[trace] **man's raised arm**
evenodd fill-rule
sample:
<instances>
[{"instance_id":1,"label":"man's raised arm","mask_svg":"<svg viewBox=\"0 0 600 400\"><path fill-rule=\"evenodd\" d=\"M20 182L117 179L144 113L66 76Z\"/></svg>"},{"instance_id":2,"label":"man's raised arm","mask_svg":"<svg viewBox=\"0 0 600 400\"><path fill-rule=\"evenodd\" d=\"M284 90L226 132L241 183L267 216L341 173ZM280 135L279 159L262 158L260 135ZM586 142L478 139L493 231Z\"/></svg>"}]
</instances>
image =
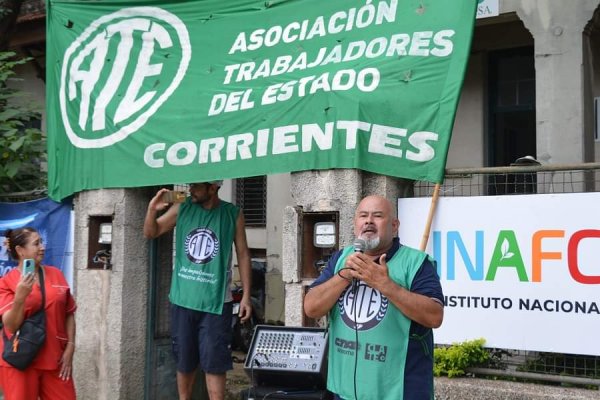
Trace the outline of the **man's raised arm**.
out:
<instances>
[{"instance_id":1,"label":"man's raised arm","mask_svg":"<svg viewBox=\"0 0 600 400\"><path fill-rule=\"evenodd\" d=\"M143 232L145 237L149 239L153 239L171 230L175 227L180 204L178 203L172 205L167 211L167 212L158 218L156 216L158 212L163 210L170 205L162 201L162 195L169 190L167 189L160 189L157 193L151 200L148 205L147 213L145 218Z\"/></svg>"}]
</instances>

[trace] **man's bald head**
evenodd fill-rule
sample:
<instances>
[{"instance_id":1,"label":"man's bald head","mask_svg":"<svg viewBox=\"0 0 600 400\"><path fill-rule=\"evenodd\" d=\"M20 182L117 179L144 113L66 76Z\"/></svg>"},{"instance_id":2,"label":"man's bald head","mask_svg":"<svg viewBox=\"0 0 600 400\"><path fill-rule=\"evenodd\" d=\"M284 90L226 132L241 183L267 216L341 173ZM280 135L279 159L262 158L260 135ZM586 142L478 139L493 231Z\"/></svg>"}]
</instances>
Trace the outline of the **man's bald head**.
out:
<instances>
[{"instance_id":1,"label":"man's bald head","mask_svg":"<svg viewBox=\"0 0 600 400\"><path fill-rule=\"evenodd\" d=\"M354 232L357 237L367 241L367 254L377 255L387 251L391 247L393 239L396 235L399 226L399 222L395 215L395 210L390 201L383 197L378 195L372 195L364 198L357 207L354 219Z\"/></svg>"}]
</instances>

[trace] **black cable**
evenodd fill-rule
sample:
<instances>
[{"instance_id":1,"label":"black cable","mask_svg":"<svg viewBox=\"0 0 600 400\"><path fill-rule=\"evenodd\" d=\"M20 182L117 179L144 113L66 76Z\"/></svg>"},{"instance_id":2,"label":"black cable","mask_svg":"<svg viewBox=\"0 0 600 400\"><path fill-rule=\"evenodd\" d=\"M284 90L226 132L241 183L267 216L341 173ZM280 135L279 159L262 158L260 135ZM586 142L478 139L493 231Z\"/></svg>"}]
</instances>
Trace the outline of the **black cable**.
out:
<instances>
[{"instance_id":1,"label":"black cable","mask_svg":"<svg viewBox=\"0 0 600 400\"><path fill-rule=\"evenodd\" d=\"M358 332L357 321L357 297L356 299L357 294L357 290L359 285L352 285L353 299L353 313L354 321L355 339L356 347L355 354L354 373L353 377L354 399L358 400L357 391L357 384L356 380L357 374L357 369L359 346Z\"/></svg>"},{"instance_id":2,"label":"black cable","mask_svg":"<svg viewBox=\"0 0 600 400\"><path fill-rule=\"evenodd\" d=\"M355 399L358 399L357 394L356 377L357 373L358 353L359 349L358 340L358 332L356 316L356 311L357 299L356 299L358 287L358 281L355 279L349 279L345 277L341 274L342 270L350 269L352 268L345 267L338 270L337 275L343 279L351 283L351 289L353 296L353 314L354 320L355 340L356 346L355 353L354 374L353 379L354 395Z\"/></svg>"},{"instance_id":3,"label":"black cable","mask_svg":"<svg viewBox=\"0 0 600 400\"><path fill-rule=\"evenodd\" d=\"M279 390L275 391L273 391L268 393L263 396L262 400L264 400L268 398L270 396L274 394L279 394L284 393L283 391Z\"/></svg>"},{"instance_id":4,"label":"black cable","mask_svg":"<svg viewBox=\"0 0 600 400\"><path fill-rule=\"evenodd\" d=\"M251 371L251 388L249 392L249 396L247 397L250 397L250 392L252 393L251 396L253 400L255 400L254 399L256 395L256 391L254 379L254 364L256 355L252 357L251 362L250 373Z\"/></svg>"},{"instance_id":5,"label":"black cable","mask_svg":"<svg viewBox=\"0 0 600 400\"><path fill-rule=\"evenodd\" d=\"M340 268L342 269L338 270L337 275L348 282L352 283L352 280L347 278L342 275L341 274L342 271L352 269L350 268L346 267L344 268Z\"/></svg>"},{"instance_id":6,"label":"black cable","mask_svg":"<svg viewBox=\"0 0 600 400\"><path fill-rule=\"evenodd\" d=\"M254 378L254 366L255 364L260 367L260 364L256 358L258 355L262 355L265 359L268 362L268 358L266 354L261 352L256 352L252 357L250 361L251 386L252 398L254 399L256 396L256 386ZM249 391L249 395L250 397L250 393Z\"/></svg>"},{"instance_id":7,"label":"black cable","mask_svg":"<svg viewBox=\"0 0 600 400\"><path fill-rule=\"evenodd\" d=\"M308 394L313 394L318 392L318 390L311 389L309 390L304 390L300 389L298 390L280 390L275 393L278 393L283 394L289 397L290 398L296 398L300 399L303 397L299 397ZM268 393L270 394L268 395L272 394L274 393Z\"/></svg>"},{"instance_id":8,"label":"black cable","mask_svg":"<svg viewBox=\"0 0 600 400\"><path fill-rule=\"evenodd\" d=\"M266 393L262 398L262 400L266 399L272 395L277 394L282 394L288 396L292 396L289 398L302 398L298 396L301 396L307 394L312 394L317 392L317 390L277 390Z\"/></svg>"}]
</instances>

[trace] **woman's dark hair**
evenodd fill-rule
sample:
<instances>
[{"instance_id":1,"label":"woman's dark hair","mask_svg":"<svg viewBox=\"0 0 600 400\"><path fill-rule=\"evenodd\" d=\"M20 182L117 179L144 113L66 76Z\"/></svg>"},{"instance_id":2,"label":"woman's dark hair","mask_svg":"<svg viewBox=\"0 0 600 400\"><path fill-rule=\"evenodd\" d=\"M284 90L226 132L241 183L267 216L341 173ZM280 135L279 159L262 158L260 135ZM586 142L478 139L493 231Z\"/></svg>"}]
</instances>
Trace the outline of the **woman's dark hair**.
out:
<instances>
[{"instance_id":1,"label":"woman's dark hair","mask_svg":"<svg viewBox=\"0 0 600 400\"><path fill-rule=\"evenodd\" d=\"M5 230L5 235L7 242L8 253L13 260L18 260L18 254L16 251L16 246L26 246L29 240L30 236L34 233L39 233L36 229L32 227L24 227L22 228Z\"/></svg>"}]
</instances>

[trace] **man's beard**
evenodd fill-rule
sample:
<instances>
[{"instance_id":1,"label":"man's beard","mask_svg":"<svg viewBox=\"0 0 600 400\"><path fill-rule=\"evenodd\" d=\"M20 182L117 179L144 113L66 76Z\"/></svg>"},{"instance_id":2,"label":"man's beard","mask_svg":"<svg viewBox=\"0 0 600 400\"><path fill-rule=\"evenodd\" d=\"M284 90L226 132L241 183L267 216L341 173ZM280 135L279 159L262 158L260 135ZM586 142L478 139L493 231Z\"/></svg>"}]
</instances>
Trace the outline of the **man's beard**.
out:
<instances>
[{"instance_id":1,"label":"man's beard","mask_svg":"<svg viewBox=\"0 0 600 400\"><path fill-rule=\"evenodd\" d=\"M379 245L380 243L380 237L378 236L373 236L365 237L365 235L360 235L359 238L365 241L365 251L370 250L376 249Z\"/></svg>"},{"instance_id":2,"label":"man's beard","mask_svg":"<svg viewBox=\"0 0 600 400\"><path fill-rule=\"evenodd\" d=\"M208 200L208 196L197 196L191 195L192 203L199 204L201 204L207 201Z\"/></svg>"}]
</instances>

